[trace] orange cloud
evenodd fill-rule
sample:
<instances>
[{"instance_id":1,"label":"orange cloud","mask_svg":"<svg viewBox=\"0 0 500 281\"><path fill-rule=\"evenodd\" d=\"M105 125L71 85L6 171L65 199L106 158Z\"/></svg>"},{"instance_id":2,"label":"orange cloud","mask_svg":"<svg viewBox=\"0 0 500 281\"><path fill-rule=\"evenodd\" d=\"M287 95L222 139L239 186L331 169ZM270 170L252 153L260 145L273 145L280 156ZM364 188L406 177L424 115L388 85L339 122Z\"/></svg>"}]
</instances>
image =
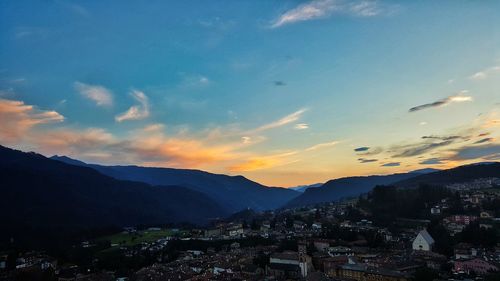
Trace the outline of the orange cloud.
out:
<instances>
[{"instance_id":1,"label":"orange cloud","mask_svg":"<svg viewBox=\"0 0 500 281\"><path fill-rule=\"evenodd\" d=\"M65 119L62 115L55 111L48 111L40 110L30 105L26 105L21 101L2 99L0 99L0 140L5 143L15 143L22 139L26 132L36 125L61 122Z\"/></svg>"},{"instance_id":2,"label":"orange cloud","mask_svg":"<svg viewBox=\"0 0 500 281\"><path fill-rule=\"evenodd\" d=\"M233 172L241 172L265 169L292 163L297 161L295 160L289 160L288 157L297 154L296 150L291 152L283 153L274 155L266 156L260 156L250 157L248 160L241 163L235 164L229 167L228 169Z\"/></svg>"}]
</instances>

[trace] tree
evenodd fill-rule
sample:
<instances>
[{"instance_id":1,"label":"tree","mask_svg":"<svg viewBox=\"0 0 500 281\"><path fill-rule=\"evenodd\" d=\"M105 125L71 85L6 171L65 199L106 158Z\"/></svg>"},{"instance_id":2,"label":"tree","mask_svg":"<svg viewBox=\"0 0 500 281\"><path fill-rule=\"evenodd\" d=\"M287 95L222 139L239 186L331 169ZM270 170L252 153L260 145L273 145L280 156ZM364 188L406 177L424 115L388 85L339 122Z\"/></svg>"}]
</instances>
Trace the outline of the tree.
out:
<instances>
[{"instance_id":1,"label":"tree","mask_svg":"<svg viewBox=\"0 0 500 281\"><path fill-rule=\"evenodd\" d=\"M413 280L418 281L432 281L439 278L439 274L436 271L426 267L422 267L424 268L417 269L415 272L413 276Z\"/></svg>"}]
</instances>

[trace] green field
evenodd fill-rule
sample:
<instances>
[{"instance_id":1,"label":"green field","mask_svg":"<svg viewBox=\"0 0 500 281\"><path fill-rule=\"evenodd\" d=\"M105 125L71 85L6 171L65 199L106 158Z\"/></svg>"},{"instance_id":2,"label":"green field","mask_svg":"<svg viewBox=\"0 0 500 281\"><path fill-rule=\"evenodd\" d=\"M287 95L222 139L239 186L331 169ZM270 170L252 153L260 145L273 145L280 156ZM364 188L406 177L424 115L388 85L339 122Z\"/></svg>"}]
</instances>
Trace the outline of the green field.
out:
<instances>
[{"instance_id":1,"label":"green field","mask_svg":"<svg viewBox=\"0 0 500 281\"><path fill-rule=\"evenodd\" d=\"M135 233L125 233L123 232L108 236L103 237L98 240L108 240L112 244L118 244L121 246L132 246L140 244L144 242L150 243L162 238L169 236L179 235L179 232L175 233L169 229L163 229L156 231L150 231L146 230L142 231L138 231Z\"/></svg>"}]
</instances>

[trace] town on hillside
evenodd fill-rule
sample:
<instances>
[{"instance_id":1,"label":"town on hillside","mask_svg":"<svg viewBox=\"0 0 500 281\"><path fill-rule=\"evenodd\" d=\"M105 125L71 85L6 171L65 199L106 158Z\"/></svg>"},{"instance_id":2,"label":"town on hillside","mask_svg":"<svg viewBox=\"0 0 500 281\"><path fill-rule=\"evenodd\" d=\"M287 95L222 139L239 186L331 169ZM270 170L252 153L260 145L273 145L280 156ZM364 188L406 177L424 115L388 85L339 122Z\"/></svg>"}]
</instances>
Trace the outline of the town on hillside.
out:
<instances>
[{"instance_id":1,"label":"town on hillside","mask_svg":"<svg viewBox=\"0 0 500 281\"><path fill-rule=\"evenodd\" d=\"M249 209L237 213L226 219L215 219L206 227L182 226L178 227L158 226L126 227L115 233L80 241L64 251L16 248L16 241L11 241L12 249L0 256L0 280L127 280L131 281L182 280L368 280L394 281L425 280L500 280L500 183L498 179L489 178L466 183L443 186L420 186L414 189L400 189L389 186L378 186L371 192L354 198L299 208L260 212Z\"/></svg>"}]
</instances>

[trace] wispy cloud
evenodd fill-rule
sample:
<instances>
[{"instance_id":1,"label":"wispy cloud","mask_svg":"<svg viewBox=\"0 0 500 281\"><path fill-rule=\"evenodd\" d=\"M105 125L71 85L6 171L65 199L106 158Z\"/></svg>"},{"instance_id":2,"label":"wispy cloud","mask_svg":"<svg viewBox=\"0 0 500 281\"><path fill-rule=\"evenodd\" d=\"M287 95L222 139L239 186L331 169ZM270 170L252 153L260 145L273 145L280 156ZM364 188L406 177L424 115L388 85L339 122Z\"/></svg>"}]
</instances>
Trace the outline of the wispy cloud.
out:
<instances>
[{"instance_id":1,"label":"wispy cloud","mask_svg":"<svg viewBox=\"0 0 500 281\"><path fill-rule=\"evenodd\" d=\"M495 139L490 137L489 138L485 138L478 140L475 142L473 143L476 144L480 144L489 142L493 142Z\"/></svg>"},{"instance_id":2,"label":"wispy cloud","mask_svg":"<svg viewBox=\"0 0 500 281\"><path fill-rule=\"evenodd\" d=\"M449 104L454 103L469 102L473 100L474 99L470 96L464 95L469 92L465 90L458 93L460 94L450 96L440 100L434 102L421 105L413 107L409 109L409 112L414 112L426 109L445 106Z\"/></svg>"},{"instance_id":3,"label":"wispy cloud","mask_svg":"<svg viewBox=\"0 0 500 281\"><path fill-rule=\"evenodd\" d=\"M465 146L454 150L454 155L450 158L453 160L465 160L476 159L480 158L490 160L496 160L500 159L500 144L496 143L490 143L492 144L487 144L475 146Z\"/></svg>"},{"instance_id":4,"label":"wispy cloud","mask_svg":"<svg viewBox=\"0 0 500 281\"><path fill-rule=\"evenodd\" d=\"M303 113L307 111L307 109L303 108L284 117L280 119L270 123L261 126L251 131L254 132L258 132L267 130L283 126L294 122L300 119Z\"/></svg>"},{"instance_id":5,"label":"wispy cloud","mask_svg":"<svg viewBox=\"0 0 500 281\"><path fill-rule=\"evenodd\" d=\"M383 164L382 163L381 167L393 167L400 166L400 162L391 162Z\"/></svg>"},{"instance_id":6,"label":"wispy cloud","mask_svg":"<svg viewBox=\"0 0 500 281\"><path fill-rule=\"evenodd\" d=\"M305 149L305 151L312 151L320 149L334 146L338 144L340 142L338 141L332 141L330 142L322 143L314 145Z\"/></svg>"},{"instance_id":7,"label":"wispy cloud","mask_svg":"<svg viewBox=\"0 0 500 281\"><path fill-rule=\"evenodd\" d=\"M33 127L38 125L45 124L56 123L64 121L64 117L56 111L50 110L43 110L36 108L32 105L28 105L21 101L14 100L0 99L0 140L9 143L17 143L26 133L29 130Z\"/></svg>"},{"instance_id":8,"label":"wispy cloud","mask_svg":"<svg viewBox=\"0 0 500 281\"><path fill-rule=\"evenodd\" d=\"M468 77L470 78L469 79L478 81L481 80L487 79L490 76L496 73L499 73L500 71L500 66L493 66L477 72Z\"/></svg>"},{"instance_id":9,"label":"wispy cloud","mask_svg":"<svg viewBox=\"0 0 500 281\"><path fill-rule=\"evenodd\" d=\"M410 145L396 146L391 148L391 152L394 152L394 155L392 157L396 158L403 157L411 157L421 155L428 152L440 147L445 147L455 142L451 140L446 141L430 142L419 143Z\"/></svg>"},{"instance_id":10,"label":"wispy cloud","mask_svg":"<svg viewBox=\"0 0 500 281\"><path fill-rule=\"evenodd\" d=\"M104 87L99 85L91 85L76 81L74 84L75 89L83 96L95 102L99 106L111 106L113 103L113 99L112 92Z\"/></svg>"},{"instance_id":11,"label":"wispy cloud","mask_svg":"<svg viewBox=\"0 0 500 281\"><path fill-rule=\"evenodd\" d=\"M326 18L336 13L354 15L352 16L369 17L376 16L384 12L385 8L380 5L377 1L362 1L347 3L340 0L313 0L306 3L302 4L285 12L271 22L270 28L276 28L299 22L312 20Z\"/></svg>"},{"instance_id":12,"label":"wispy cloud","mask_svg":"<svg viewBox=\"0 0 500 281\"><path fill-rule=\"evenodd\" d=\"M430 159L426 159L420 162L419 163L419 164L424 165L436 165L443 164L442 159L438 158L428 158Z\"/></svg>"},{"instance_id":13,"label":"wispy cloud","mask_svg":"<svg viewBox=\"0 0 500 281\"><path fill-rule=\"evenodd\" d=\"M376 155L382 152L384 150L380 147L372 147L374 148L368 147L359 147L354 149L357 155L362 156Z\"/></svg>"},{"instance_id":14,"label":"wispy cloud","mask_svg":"<svg viewBox=\"0 0 500 281\"><path fill-rule=\"evenodd\" d=\"M148 117L150 113L150 109L148 97L142 92L134 89L131 93L132 97L140 104L132 106L125 112L116 116L115 119L118 122L129 120L138 120L143 119Z\"/></svg>"},{"instance_id":15,"label":"wispy cloud","mask_svg":"<svg viewBox=\"0 0 500 281\"><path fill-rule=\"evenodd\" d=\"M300 124L296 124L294 127L294 129L298 130L302 130L310 128L309 127L309 125L305 123L298 123Z\"/></svg>"},{"instance_id":16,"label":"wispy cloud","mask_svg":"<svg viewBox=\"0 0 500 281\"><path fill-rule=\"evenodd\" d=\"M290 160L287 158L294 155L298 152L294 151L282 153L266 156L252 157L246 161L231 166L227 168L233 172L240 172L251 171L269 168L283 165L295 162L295 160Z\"/></svg>"},{"instance_id":17,"label":"wispy cloud","mask_svg":"<svg viewBox=\"0 0 500 281\"><path fill-rule=\"evenodd\" d=\"M379 160L377 159L370 159L362 158L358 158L358 161L361 163L369 163L376 162Z\"/></svg>"}]
</instances>

